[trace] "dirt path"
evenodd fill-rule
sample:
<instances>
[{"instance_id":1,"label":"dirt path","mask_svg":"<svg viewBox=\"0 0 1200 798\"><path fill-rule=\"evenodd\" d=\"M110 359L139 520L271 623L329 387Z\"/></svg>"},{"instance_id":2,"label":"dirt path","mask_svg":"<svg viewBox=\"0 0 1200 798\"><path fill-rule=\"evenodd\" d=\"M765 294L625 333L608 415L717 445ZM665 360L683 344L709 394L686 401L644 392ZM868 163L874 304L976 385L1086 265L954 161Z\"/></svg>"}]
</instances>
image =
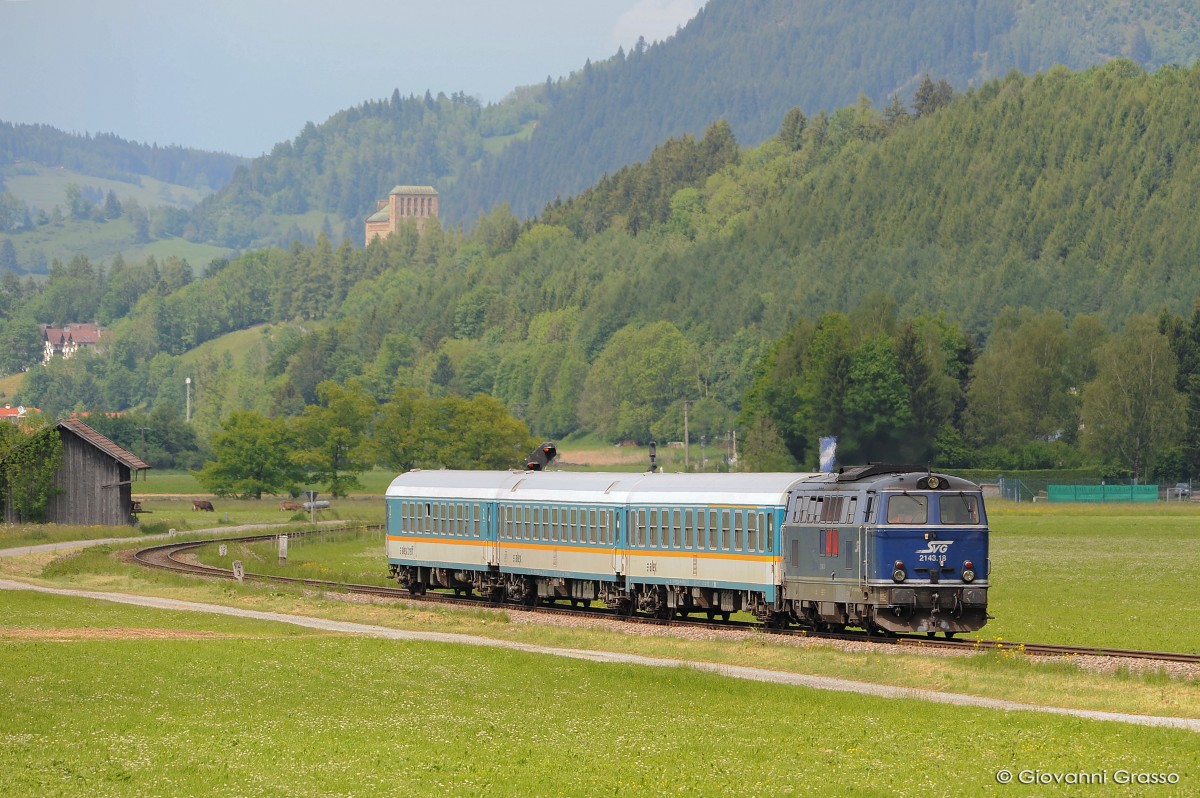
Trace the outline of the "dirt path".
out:
<instances>
[{"instance_id":1,"label":"dirt path","mask_svg":"<svg viewBox=\"0 0 1200 798\"><path fill-rule=\"evenodd\" d=\"M398 630L374 625L328 620L288 614L259 611L162 598L106 592L56 588L0 579L0 590L32 590L58 595L101 600L164 609L203 612L286 623L313 629L396 640L447 643L503 648L537 654L558 656L603 663L616 663L669 668L685 667L740 679L862 694L885 698L904 698L1006 711L1029 711L1067 715L1094 720L1119 722L1139 725L1179 728L1200 733L1200 719L1159 717L1030 705L1011 701L912 688L887 686L836 678L806 675L755 668L672 659L661 659L622 653L548 647L460 634Z\"/></svg>"},{"instance_id":2,"label":"dirt path","mask_svg":"<svg viewBox=\"0 0 1200 798\"><path fill-rule=\"evenodd\" d=\"M0 556L14 556L45 552L69 551L90 546L159 540L169 538L170 532L149 535L103 538L75 541L67 541L0 549ZM274 522L209 528L186 531L187 535L208 535L217 537L273 528L283 526L287 522ZM346 523L339 520L317 522L319 525L342 524Z\"/></svg>"}]
</instances>

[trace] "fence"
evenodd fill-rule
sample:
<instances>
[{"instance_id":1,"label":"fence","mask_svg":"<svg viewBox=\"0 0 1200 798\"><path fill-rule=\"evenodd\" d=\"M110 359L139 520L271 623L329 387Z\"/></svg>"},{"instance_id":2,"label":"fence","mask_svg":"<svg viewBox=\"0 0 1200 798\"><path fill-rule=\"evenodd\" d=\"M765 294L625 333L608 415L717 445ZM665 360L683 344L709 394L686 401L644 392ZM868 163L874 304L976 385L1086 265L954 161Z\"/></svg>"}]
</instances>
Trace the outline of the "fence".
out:
<instances>
[{"instance_id":1,"label":"fence","mask_svg":"<svg viewBox=\"0 0 1200 798\"><path fill-rule=\"evenodd\" d=\"M1036 501L1093 503L1118 502L1150 502L1158 500L1162 494L1158 485L1124 484L1103 484L1092 482L1077 484L1053 484L1047 479L1021 479L1001 476L997 478L998 494L1002 498L1017 502ZM1167 499L1181 498L1167 491Z\"/></svg>"},{"instance_id":2,"label":"fence","mask_svg":"<svg viewBox=\"0 0 1200 798\"><path fill-rule=\"evenodd\" d=\"M1156 502L1159 498L1159 489L1157 485L1047 485L1047 497L1050 502L1069 502L1092 503L1115 502Z\"/></svg>"}]
</instances>

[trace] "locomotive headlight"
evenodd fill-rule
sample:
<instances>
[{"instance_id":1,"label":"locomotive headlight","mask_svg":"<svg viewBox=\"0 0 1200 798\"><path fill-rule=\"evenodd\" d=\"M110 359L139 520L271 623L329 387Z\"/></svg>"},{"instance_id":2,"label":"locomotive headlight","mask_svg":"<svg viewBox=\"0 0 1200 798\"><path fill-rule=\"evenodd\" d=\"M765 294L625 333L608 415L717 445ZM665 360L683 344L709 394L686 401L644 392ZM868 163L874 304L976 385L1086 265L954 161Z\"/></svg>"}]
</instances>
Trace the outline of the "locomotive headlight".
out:
<instances>
[{"instance_id":1,"label":"locomotive headlight","mask_svg":"<svg viewBox=\"0 0 1200 798\"><path fill-rule=\"evenodd\" d=\"M974 569L973 562L969 560L963 562L962 571L962 580L967 583L971 583L975 580L976 576Z\"/></svg>"},{"instance_id":2,"label":"locomotive headlight","mask_svg":"<svg viewBox=\"0 0 1200 798\"><path fill-rule=\"evenodd\" d=\"M895 582L900 583L904 582L906 580L907 576L905 567L902 561L896 561L894 567L892 577Z\"/></svg>"}]
</instances>

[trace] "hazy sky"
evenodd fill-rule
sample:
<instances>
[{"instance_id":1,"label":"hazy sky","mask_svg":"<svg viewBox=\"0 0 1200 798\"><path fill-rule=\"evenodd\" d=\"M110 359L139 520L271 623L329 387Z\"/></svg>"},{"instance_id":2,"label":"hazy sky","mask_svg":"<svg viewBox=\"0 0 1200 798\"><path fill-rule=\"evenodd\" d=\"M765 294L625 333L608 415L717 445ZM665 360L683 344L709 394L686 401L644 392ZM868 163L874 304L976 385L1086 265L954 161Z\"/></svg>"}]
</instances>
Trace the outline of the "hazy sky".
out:
<instances>
[{"instance_id":1,"label":"hazy sky","mask_svg":"<svg viewBox=\"0 0 1200 798\"><path fill-rule=\"evenodd\" d=\"M512 88L566 76L589 59L601 61L644 36L649 43L670 36L696 14L704 0L381 0L351 3L315 0L0 0L0 121L46 124L75 133L111 132L131 141L180 145L253 156L295 136L307 121L319 124L337 111L400 91L401 95L462 91L486 103L501 100Z\"/></svg>"}]
</instances>

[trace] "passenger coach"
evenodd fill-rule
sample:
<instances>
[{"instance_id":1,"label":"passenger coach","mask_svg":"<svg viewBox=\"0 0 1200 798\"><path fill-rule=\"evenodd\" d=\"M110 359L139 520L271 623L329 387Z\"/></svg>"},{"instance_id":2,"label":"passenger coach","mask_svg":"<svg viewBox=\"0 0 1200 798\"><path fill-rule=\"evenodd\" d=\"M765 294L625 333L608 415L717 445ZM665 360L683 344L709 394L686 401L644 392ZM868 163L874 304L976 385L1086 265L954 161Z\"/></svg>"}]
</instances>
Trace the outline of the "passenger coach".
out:
<instances>
[{"instance_id":1,"label":"passenger coach","mask_svg":"<svg viewBox=\"0 0 1200 798\"><path fill-rule=\"evenodd\" d=\"M772 626L793 623L822 628L853 626L882 631L956 632L979 628L986 620L987 535L981 494L973 483L896 466L871 466L832 474L640 474L527 471L413 471L396 477L387 491L387 556L391 575L415 594L439 587L527 604L561 600L582 605L597 599L626 612L640 611L663 617L696 612L714 616L745 610Z\"/></svg>"}]
</instances>

